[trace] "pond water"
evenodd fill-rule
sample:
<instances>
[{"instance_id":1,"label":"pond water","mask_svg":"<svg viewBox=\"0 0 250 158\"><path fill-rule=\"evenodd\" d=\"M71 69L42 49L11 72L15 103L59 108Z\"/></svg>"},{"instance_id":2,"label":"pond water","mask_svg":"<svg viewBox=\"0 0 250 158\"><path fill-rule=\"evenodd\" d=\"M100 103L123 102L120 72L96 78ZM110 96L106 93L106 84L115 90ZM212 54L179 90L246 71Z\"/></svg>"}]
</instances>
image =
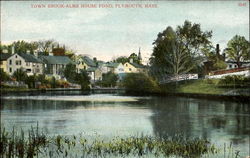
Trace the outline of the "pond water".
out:
<instances>
[{"instance_id":1,"label":"pond water","mask_svg":"<svg viewBox=\"0 0 250 158\"><path fill-rule=\"evenodd\" d=\"M202 99L197 99L177 97L144 97L124 96L116 94L92 94L88 95L75 91L73 92L18 93L14 94L2 95L1 118L1 123L8 129L12 129L13 125L17 128L28 129L32 126L36 126L37 122L42 130L51 135L76 135L80 134L90 137L94 137L98 136L107 139L116 136L122 137L146 135L161 136L181 134L190 137L198 137L207 138L223 149L224 144L228 145L232 143L235 149L240 150L240 155L245 156L249 155L250 129L250 107L249 103L239 103L227 101L217 101Z\"/></svg>"}]
</instances>

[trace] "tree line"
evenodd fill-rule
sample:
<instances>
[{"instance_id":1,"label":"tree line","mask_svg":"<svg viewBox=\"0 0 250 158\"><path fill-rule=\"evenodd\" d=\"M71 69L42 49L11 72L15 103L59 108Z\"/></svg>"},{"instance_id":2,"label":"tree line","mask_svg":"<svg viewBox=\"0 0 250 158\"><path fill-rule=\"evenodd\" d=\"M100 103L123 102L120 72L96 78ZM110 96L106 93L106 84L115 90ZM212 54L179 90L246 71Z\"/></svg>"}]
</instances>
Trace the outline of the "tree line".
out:
<instances>
[{"instance_id":1,"label":"tree line","mask_svg":"<svg viewBox=\"0 0 250 158\"><path fill-rule=\"evenodd\" d=\"M185 21L183 25L178 27L174 30L170 25L164 30L158 34L156 39L153 43L153 52L150 59L151 73L154 77L160 78L166 75L176 75L188 73L193 72L197 73L201 73L204 68L202 64L201 64L204 60L208 60L212 62L212 70L217 70L226 68L225 60L221 59L216 53L216 49L213 45L211 41L212 35L212 31L202 31L200 24L192 23L189 21ZM248 40L246 40L244 36L235 35L232 39L228 41L227 46L224 51L226 58L235 61L238 67L242 67L242 61L250 60L250 44Z\"/></svg>"},{"instance_id":2,"label":"tree line","mask_svg":"<svg viewBox=\"0 0 250 158\"><path fill-rule=\"evenodd\" d=\"M29 53L33 54L36 52L37 52L41 55L49 55L49 53L53 51L54 48L63 48L65 51L65 55L70 56L68 57L73 58L75 53L75 51L69 47L65 46L65 44L61 44L58 42L52 39L48 39L50 40L41 40L29 42L22 40L15 41L8 45L0 44L0 53L2 53L6 50L8 51L5 53L10 53L12 52L12 48L14 47L14 51L20 53L25 53L29 52Z\"/></svg>"}]
</instances>

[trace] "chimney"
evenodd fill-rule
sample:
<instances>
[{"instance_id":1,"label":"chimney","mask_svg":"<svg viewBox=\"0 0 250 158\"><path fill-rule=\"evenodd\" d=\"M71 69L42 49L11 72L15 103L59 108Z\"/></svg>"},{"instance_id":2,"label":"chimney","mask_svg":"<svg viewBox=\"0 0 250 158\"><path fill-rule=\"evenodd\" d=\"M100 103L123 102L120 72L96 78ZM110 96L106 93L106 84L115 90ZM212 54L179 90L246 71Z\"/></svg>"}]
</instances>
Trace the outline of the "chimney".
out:
<instances>
[{"instance_id":1,"label":"chimney","mask_svg":"<svg viewBox=\"0 0 250 158\"><path fill-rule=\"evenodd\" d=\"M15 54L15 49L13 44L11 54Z\"/></svg>"},{"instance_id":2,"label":"chimney","mask_svg":"<svg viewBox=\"0 0 250 158\"><path fill-rule=\"evenodd\" d=\"M221 54L223 55L223 61L227 60L226 59L226 54L225 53Z\"/></svg>"},{"instance_id":3,"label":"chimney","mask_svg":"<svg viewBox=\"0 0 250 158\"><path fill-rule=\"evenodd\" d=\"M219 58L220 53L219 44L216 44L216 54Z\"/></svg>"},{"instance_id":4,"label":"chimney","mask_svg":"<svg viewBox=\"0 0 250 158\"><path fill-rule=\"evenodd\" d=\"M34 52L34 56L37 57L38 57L38 51L36 49Z\"/></svg>"}]
</instances>

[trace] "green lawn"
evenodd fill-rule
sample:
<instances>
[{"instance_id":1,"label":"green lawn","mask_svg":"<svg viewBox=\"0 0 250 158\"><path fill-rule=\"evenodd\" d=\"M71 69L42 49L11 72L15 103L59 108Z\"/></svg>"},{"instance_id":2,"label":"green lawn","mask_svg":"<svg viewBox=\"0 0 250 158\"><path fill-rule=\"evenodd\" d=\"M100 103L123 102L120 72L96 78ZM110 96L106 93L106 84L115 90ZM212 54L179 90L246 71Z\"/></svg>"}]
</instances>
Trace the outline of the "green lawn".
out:
<instances>
[{"instance_id":1,"label":"green lawn","mask_svg":"<svg viewBox=\"0 0 250 158\"><path fill-rule=\"evenodd\" d=\"M163 89L164 92L173 93L189 93L206 94L222 94L226 92L231 90L231 88L222 88L218 86L219 79L212 79L214 80L209 79L209 80L206 79L202 80L197 80L183 81L176 83L169 83L163 86L162 85Z\"/></svg>"}]
</instances>

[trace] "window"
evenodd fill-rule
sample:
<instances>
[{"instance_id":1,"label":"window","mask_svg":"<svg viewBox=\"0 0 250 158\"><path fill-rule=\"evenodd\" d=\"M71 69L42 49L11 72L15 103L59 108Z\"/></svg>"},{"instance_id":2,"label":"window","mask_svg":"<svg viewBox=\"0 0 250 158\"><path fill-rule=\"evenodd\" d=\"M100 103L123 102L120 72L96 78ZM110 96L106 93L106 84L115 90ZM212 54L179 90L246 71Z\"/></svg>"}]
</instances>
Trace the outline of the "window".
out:
<instances>
[{"instance_id":1,"label":"window","mask_svg":"<svg viewBox=\"0 0 250 158\"><path fill-rule=\"evenodd\" d=\"M129 67L129 71L132 71L131 67L130 69Z\"/></svg>"},{"instance_id":2,"label":"window","mask_svg":"<svg viewBox=\"0 0 250 158\"><path fill-rule=\"evenodd\" d=\"M17 55L14 57L17 58Z\"/></svg>"},{"instance_id":3,"label":"window","mask_svg":"<svg viewBox=\"0 0 250 158\"><path fill-rule=\"evenodd\" d=\"M31 72L31 69L26 69L27 74L28 73Z\"/></svg>"},{"instance_id":4,"label":"window","mask_svg":"<svg viewBox=\"0 0 250 158\"><path fill-rule=\"evenodd\" d=\"M16 65L21 65L21 60L16 60Z\"/></svg>"},{"instance_id":5,"label":"window","mask_svg":"<svg viewBox=\"0 0 250 158\"><path fill-rule=\"evenodd\" d=\"M26 66L30 66L30 63L28 62L27 61Z\"/></svg>"},{"instance_id":6,"label":"window","mask_svg":"<svg viewBox=\"0 0 250 158\"><path fill-rule=\"evenodd\" d=\"M126 64L126 68L128 65L129 64Z\"/></svg>"},{"instance_id":7,"label":"window","mask_svg":"<svg viewBox=\"0 0 250 158\"><path fill-rule=\"evenodd\" d=\"M12 65L12 60L9 60L9 65Z\"/></svg>"},{"instance_id":8,"label":"window","mask_svg":"<svg viewBox=\"0 0 250 158\"><path fill-rule=\"evenodd\" d=\"M84 70L86 70L86 66L84 66Z\"/></svg>"},{"instance_id":9,"label":"window","mask_svg":"<svg viewBox=\"0 0 250 158\"><path fill-rule=\"evenodd\" d=\"M9 72L11 73L12 72L12 68L9 68Z\"/></svg>"}]
</instances>

